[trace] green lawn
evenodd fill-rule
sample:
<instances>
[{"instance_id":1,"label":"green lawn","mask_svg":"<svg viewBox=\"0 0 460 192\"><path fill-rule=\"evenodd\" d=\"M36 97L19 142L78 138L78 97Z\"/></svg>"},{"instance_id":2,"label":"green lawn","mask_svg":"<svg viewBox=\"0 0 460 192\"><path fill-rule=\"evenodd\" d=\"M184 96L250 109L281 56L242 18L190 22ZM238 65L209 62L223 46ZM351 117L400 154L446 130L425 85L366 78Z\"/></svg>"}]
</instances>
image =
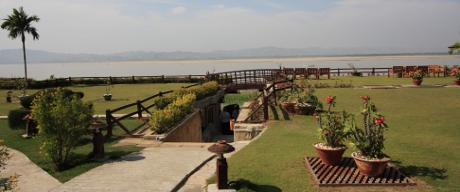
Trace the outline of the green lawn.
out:
<instances>
[{"instance_id":1,"label":"green lawn","mask_svg":"<svg viewBox=\"0 0 460 192\"><path fill-rule=\"evenodd\" d=\"M399 166L401 171L409 176L427 183L433 187L435 191L456 191L460 182L460 176L458 159L460 158L460 137L457 111L460 107L460 102L456 102L460 93L460 88L403 88L382 90L374 89L317 89L318 98L324 98L329 95L337 96L337 105L333 110L345 110L349 112L358 112L362 103L358 96L368 94L386 118L386 123L390 126L390 130L386 132L385 153L391 156L393 164ZM257 191L312 191L316 190L302 162L302 158L308 156L318 156L311 144L319 139L315 134L317 126L312 116L294 116L286 118L282 115L280 107L271 107L271 119L277 119L269 122L269 126L262 136L238 152L228 159L229 169L229 180L243 180L256 186ZM344 154L350 156L352 149L348 149ZM363 188L363 190L370 190L370 188ZM378 190L388 190L382 188ZM357 189L348 189L352 191Z\"/></svg>"},{"instance_id":2,"label":"green lawn","mask_svg":"<svg viewBox=\"0 0 460 192\"><path fill-rule=\"evenodd\" d=\"M333 110L346 110L351 113L359 111L361 104L359 95L368 94L386 118L386 123L390 126L390 130L386 133L385 153L391 156L393 164L398 165L405 174L413 178L424 182L433 187L435 191L455 191L460 180L459 164L460 152L460 137L457 111L460 107L460 102L457 102L460 92L460 88L408 88L386 89L324 88L315 91L322 102L327 95L337 95L337 105ZM313 142L318 140L316 134L316 124L312 116L283 116L279 107L271 107L270 121L267 130L260 137L228 159L229 169L229 180L238 180L250 183L259 191L317 191L302 163L302 158L306 156L317 156L312 146ZM83 91L85 95L84 100L93 102L96 109L96 114L103 114L105 110L115 108L155 94L162 90L171 90L188 84L138 84L134 85L116 85L111 91L114 96L115 101L106 102L102 101L102 95L105 90L105 86L77 87L68 87L75 91ZM43 169L48 170L46 163L41 155L37 153L39 144L33 139L21 139L24 130L9 130L6 120L0 120L0 138L5 140L5 144L22 152ZM318 82L331 84L351 81L354 86L371 85L392 85L411 84L411 80L406 78L368 77L346 77L334 77L330 80L322 80ZM81 162L72 170L51 174L63 182L101 164L87 161L93 146L89 140L76 151L79 155ZM109 147L117 141L117 137L106 138L105 145L107 153L114 157L118 157L141 149L133 147ZM453 78L425 78L422 84L453 84ZM7 115L8 111L18 107L18 103L9 104L3 99L0 103L0 115ZM129 121L127 126L133 130L140 126L138 121ZM227 101L238 103L245 102L240 98L236 97ZM116 126L116 134L124 133ZM353 149L348 149L345 156L349 156ZM380 191L388 190L383 187ZM31 89L27 93L34 93ZM16 95L20 92L15 90Z\"/></svg>"},{"instance_id":3,"label":"green lawn","mask_svg":"<svg viewBox=\"0 0 460 192\"><path fill-rule=\"evenodd\" d=\"M105 114L106 109L114 109L122 106L128 104L144 99L153 95L157 94L161 91L165 91L174 90L181 87L191 85L187 83L172 83L168 84L116 84L111 88L109 93L113 95L112 101L104 101L102 95L105 94L105 85L91 86L76 86L64 87L76 92L79 91L83 92L84 94L83 100L93 102L95 110L95 114ZM2 115L7 116L10 110L16 109L20 106L18 98L13 98L13 103L7 103L4 97L0 102L0 116ZM133 107L119 112L119 113L123 113L132 112L137 109ZM40 90L28 89L26 94L31 94L35 93ZM21 94L19 90L13 90L13 95L17 96Z\"/></svg>"}]
</instances>

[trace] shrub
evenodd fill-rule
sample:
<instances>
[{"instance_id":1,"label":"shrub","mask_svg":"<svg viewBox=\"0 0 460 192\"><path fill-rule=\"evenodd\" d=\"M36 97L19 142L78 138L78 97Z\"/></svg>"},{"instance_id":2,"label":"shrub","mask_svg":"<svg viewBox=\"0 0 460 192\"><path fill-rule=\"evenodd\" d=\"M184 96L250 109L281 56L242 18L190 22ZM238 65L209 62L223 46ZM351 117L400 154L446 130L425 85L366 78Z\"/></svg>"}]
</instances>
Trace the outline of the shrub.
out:
<instances>
[{"instance_id":1,"label":"shrub","mask_svg":"<svg viewBox=\"0 0 460 192\"><path fill-rule=\"evenodd\" d=\"M149 124L150 124L152 130L160 134L165 132L171 127L179 120L187 114L191 112L194 104L196 100L196 96L193 94L188 94L178 98L170 104L164 109L157 109L157 108L153 110L153 114L150 118Z\"/></svg>"},{"instance_id":2,"label":"shrub","mask_svg":"<svg viewBox=\"0 0 460 192\"><path fill-rule=\"evenodd\" d=\"M38 94L43 91L54 92L56 91L56 88L49 88L37 92L31 95L24 97L20 100L20 103L24 108L31 109L31 106L32 102L36 96ZM65 96L65 97L69 97L75 94L80 98L83 98L84 95L83 92L73 92L72 90L68 89L61 89Z\"/></svg>"},{"instance_id":3,"label":"shrub","mask_svg":"<svg viewBox=\"0 0 460 192\"><path fill-rule=\"evenodd\" d=\"M31 118L38 123L38 137L43 143L40 149L44 151L46 156L50 158L53 165L52 169L56 171L61 171L71 165L72 155L72 150L78 146L79 139L88 132L86 128L92 123L94 111L90 102L84 103L76 94L69 97L63 89L58 88L53 91L46 90L39 93L33 102L32 114Z\"/></svg>"},{"instance_id":4,"label":"shrub","mask_svg":"<svg viewBox=\"0 0 460 192\"><path fill-rule=\"evenodd\" d=\"M21 108L20 109L10 110L8 116L8 123L10 128L17 129L21 128L24 129L26 124L26 121L22 120L26 115L31 113L31 109Z\"/></svg>"}]
</instances>

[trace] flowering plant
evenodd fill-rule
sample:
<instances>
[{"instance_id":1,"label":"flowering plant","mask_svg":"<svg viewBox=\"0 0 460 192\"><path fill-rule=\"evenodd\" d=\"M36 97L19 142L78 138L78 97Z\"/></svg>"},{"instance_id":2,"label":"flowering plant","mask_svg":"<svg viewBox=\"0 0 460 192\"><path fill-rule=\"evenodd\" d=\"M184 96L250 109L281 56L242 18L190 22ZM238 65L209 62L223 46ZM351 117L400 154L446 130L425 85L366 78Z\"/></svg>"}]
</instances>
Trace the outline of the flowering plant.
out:
<instances>
[{"instance_id":1,"label":"flowering plant","mask_svg":"<svg viewBox=\"0 0 460 192\"><path fill-rule=\"evenodd\" d=\"M379 159L387 157L382 151L384 148L384 143L383 143L385 139L383 134L385 130L388 130L388 127L385 123L385 117L378 113L376 107L374 103L370 101L370 97L367 95L360 97L363 102L363 107L362 111L353 115L350 120L348 126L351 133L351 139L353 143L350 144L354 146L360 150L358 154L363 157L370 159L374 159L375 158ZM363 116L363 126L358 128L355 117L359 115Z\"/></svg>"},{"instance_id":2,"label":"flowering plant","mask_svg":"<svg viewBox=\"0 0 460 192\"><path fill-rule=\"evenodd\" d=\"M452 69L450 76L454 77L455 79L460 80L460 66L456 66L456 67Z\"/></svg>"},{"instance_id":3,"label":"flowering plant","mask_svg":"<svg viewBox=\"0 0 460 192\"><path fill-rule=\"evenodd\" d=\"M345 147L343 143L349 136L349 128L345 126L345 122L349 115L344 111L340 113L331 113L331 106L335 106L336 102L335 103L336 97L329 96L325 99L328 106L327 112L319 115L314 114L314 116L318 125L317 133L324 142L324 144L328 147L334 148Z\"/></svg>"},{"instance_id":4,"label":"flowering plant","mask_svg":"<svg viewBox=\"0 0 460 192\"><path fill-rule=\"evenodd\" d=\"M421 71L423 70L418 70L414 71L410 71L409 73L409 77L410 77L414 80L422 81L426 74Z\"/></svg>"}]
</instances>

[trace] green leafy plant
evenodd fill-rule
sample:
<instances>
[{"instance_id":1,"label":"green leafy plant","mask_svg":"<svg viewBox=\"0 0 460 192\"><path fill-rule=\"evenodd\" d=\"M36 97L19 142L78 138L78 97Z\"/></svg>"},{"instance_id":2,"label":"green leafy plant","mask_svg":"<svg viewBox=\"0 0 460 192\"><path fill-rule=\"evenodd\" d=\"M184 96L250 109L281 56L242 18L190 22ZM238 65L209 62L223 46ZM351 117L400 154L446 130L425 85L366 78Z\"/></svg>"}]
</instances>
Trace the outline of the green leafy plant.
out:
<instances>
[{"instance_id":1,"label":"green leafy plant","mask_svg":"<svg viewBox=\"0 0 460 192\"><path fill-rule=\"evenodd\" d=\"M193 106L196 100L196 96L190 93L178 98L168 105L163 109L159 109L157 108L153 110L152 114L149 118L149 124L152 130L159 134L166 132L170 128L178 121L193 110Z\"/></svg>"},{"instance_id":2,"label":"green leafy plant","mask_svg":"<svg viewBox=\"0 0 460 192\"><path fill-rule=\"evenodd\" d=\"M409 77L410 77L414 80L422 81L423 79L426 75L423 71L422 73L422 70L417 70L413 71L410 71L409 73Z\"/></svg>"},{"instance_id":3,"label":"green leafy plant","mask_svg":"<svg viewBox=\"0 0 460 192\"><path fill-rule=\"evenodd\" d=\"M460 80L460 66L455 66L457 67L453 67L451 71L450 76L454 77L456 80Z\"/></svg>"},{"instance_id":4,"label":"green leafy plant","mask_svg":"<svg viewBox=\"0 0 460 192\"><path fill-rule=\"evenodd\" d=\"M331 107L335 107L336 101L336 96L327 96L326 100L328 107L327 111L319 114L320 115L314 114L316 121L318 125L317 134L322 141L323 139L325 146L333 148L345 147L344 142L350 135L349 129L346 125L346 121L349 116L345 111L338 113L331 113Z\"/></svg>"},{"instance_id":5,"label":"green leafy plant","mask_svg":"<svg viewBox=\"0 0 460 192\"><path fill-rule=\"evenodd\" d=\"M110 94L109 93L110 89L114 87L109 81L107 81L105 86L106 92L107 93L103 95L112 95Z\"/></svg>"},{"instance_id":6,"label":"green leafy plant","mask_svg":"<svg viewBox=\"0 0 460 192\"><path fill-rule=\"evenodd\" d=\"M381 159L387 157L383 152L385 139L384 135L384 131L389 129L385 122L385 117L378 113L377 108L374 103L370 101L370 97L367 95L360 97L363 102L363 107L361 108L361 112L352 115L350 121L347 125L351 133L351 139L353 143L351 145L356 147L359 151L358 155L370 159ZM362 125L360 128L355 118L360 115L361 115L363 119Z\"/></svg>"},{"instance_id":7,"label":"green leafy plant","mask_svg":"<svg viewBox=\"0 0 460 192\"><path fill-rule=\"evenodd\" d=\"M17 189L18 187L17 181L18 175L19 174L15 173L7 179L3 178L0 178L0 191L8 191ZM10 153L8 148L4 145L0 146L0 168L2 168L4 169L7 164L6 161L10 159L12 156ZM0 140L0 144L3 143L3 140Z\"/></svg>"},{"instance_id":8,"label":"green leafy plant","mask_svg":"<svg viewBox=\"0 0 460 192\"><path fill-rule=\"evenodd\" d=\"M39 93L33 102L31 119L35 120L38 125L38 137L43 143L40 149L45 152L45 156L50 159L53 165L52 169L55 171L62 171L71 165L73 157L72 156L72 150L78 146L80 137L88 133L87 127L93 122L93 117L94 111L90 102L84 103L79 96L73 95L71 97L67 97L62 89L56 87L56 91L50 92L46 90Z\"/></svg>"}]
</instances>

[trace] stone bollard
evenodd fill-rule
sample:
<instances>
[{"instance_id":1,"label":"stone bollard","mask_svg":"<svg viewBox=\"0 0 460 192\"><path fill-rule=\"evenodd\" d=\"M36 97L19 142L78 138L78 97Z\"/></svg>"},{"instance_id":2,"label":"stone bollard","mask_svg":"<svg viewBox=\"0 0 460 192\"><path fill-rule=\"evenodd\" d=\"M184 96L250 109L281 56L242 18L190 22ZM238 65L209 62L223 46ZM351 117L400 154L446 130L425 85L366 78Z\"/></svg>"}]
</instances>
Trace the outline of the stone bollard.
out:
<instances>
[{"instance_id":1,"label":"stone bollard","mask_svg":"<svg viewBox=\"0 0 460 192\"><path fill-rule=\"evenodd\" d=\"M12 92L13 91L10 90L6 91L6 101L10 103L12 102L11 99Z\"/></svg>"}]
</instances>

